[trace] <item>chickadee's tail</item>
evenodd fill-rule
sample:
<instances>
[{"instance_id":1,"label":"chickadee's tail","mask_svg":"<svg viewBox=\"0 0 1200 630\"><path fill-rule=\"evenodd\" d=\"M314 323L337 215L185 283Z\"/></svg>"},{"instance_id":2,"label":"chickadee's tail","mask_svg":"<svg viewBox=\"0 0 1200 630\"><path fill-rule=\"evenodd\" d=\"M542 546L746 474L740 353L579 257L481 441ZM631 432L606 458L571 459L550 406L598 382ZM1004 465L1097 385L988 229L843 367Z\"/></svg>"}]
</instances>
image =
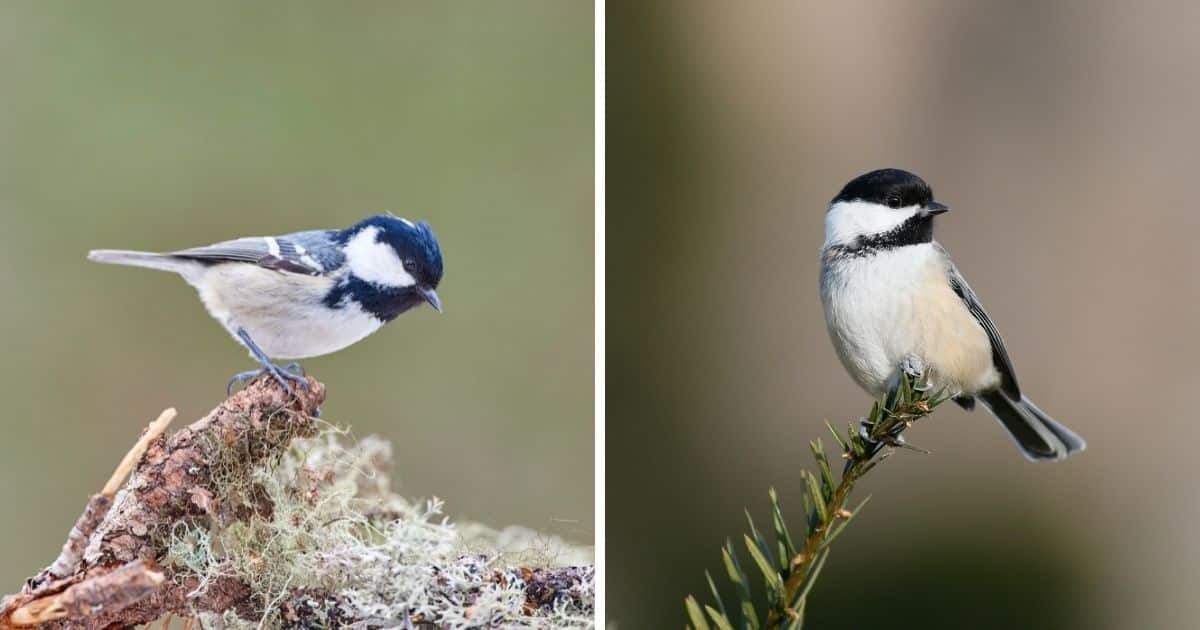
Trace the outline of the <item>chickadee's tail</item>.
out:
<instances>
[{"instance_id":1,"label":"chickadee's tail","mask_svg":"<svg viewBox=\"0 0 1200 630\"><path fill-rule=\"evenodd\" d=\"M1063 459L1074 453L1083 451L1086 447L1085 441L1068 428L1052 419L1024 396L1017 400L1010 399L1003 392L993 391L979 396L980 400L1007 429L1027 459L1034 461L1050 461Z\"/></svg>"},{"instance_id":2,"label":"chickadee's tail","mask_svg":"<svg viewBox=\"0 0 1200 630\"><path fill-rule=\"evenodd\" d=\"M88 255L89 260L102 263L143 267L179 273L184 273L194 268L197 263L168 254L121 250L93 250Z\"/></svg>"}]
</instances>

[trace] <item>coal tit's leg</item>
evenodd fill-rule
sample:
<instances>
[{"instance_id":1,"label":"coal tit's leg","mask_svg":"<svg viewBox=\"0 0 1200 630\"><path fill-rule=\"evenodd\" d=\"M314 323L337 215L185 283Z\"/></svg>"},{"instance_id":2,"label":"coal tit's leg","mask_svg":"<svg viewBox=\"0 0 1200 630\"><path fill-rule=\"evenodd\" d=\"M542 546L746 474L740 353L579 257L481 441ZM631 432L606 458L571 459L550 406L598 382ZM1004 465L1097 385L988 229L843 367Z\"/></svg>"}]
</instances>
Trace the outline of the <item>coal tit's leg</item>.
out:
<instances>
[{"instance_id":1,"label":"coal tit's leg","mask_svg":"<svg viewBox=\"0 0 1200 630\"><path fill-rule=\"evenodd\" d=\"M264 373L270 374L290 396L293 392L288 380L292 381L302 388L307 387L307 383L303 376L299 376L290 372L286 369L280 367L271 362L268 356L261 350L244 329L238 327L236 334L245 344L255 358L263 365L261 370L237 374L231 380L227 389L232 390L233 385L238 382L244 382Z\"/></svg>"}]
</instances>

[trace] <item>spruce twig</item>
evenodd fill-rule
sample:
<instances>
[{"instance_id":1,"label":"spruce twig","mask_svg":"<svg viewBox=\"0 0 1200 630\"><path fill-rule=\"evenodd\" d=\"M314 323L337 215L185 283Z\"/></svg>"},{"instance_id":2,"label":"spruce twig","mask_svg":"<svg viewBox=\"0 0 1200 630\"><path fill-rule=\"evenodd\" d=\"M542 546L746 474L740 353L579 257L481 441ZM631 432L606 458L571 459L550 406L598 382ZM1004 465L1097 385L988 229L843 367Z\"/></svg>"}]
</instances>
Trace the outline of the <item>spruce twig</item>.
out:
<instances>
[{"instance_id":1,"label":"spruce twig","mask_svg":"<svg viewBox=\"0 0 1200 630\"><path fill-rule=\"evenodd\" d=\"M769 491L775 537L774 550L758 530L747 512L751 533L743 537L749 554L762 575L766 588L767 609L760 613L753 601L748 581L733 545L729 542L721 551L730 580L737 586L739 607L727 609L710 574L708 582L717 606L703 606L691 595L684 604L694 630L776 630L780 629L799 630L802 626L808 596L828 556L831 544L867 502L868 497L851 509L846 506L857 482L897 448L917 449L904 442L901 433L950 397L939 394L931 395L915 386L924 379L903 374L895 389L874 404L869 415L856 426L851 422L844 436L827 423L845 461L840 480L835 481L830 462L820 439L809 444L817 464L817 472L800 471L807 487L803 497L806 520L802 544L798 549L784 520L775 489Z\"/></svg>"}]
</instances>

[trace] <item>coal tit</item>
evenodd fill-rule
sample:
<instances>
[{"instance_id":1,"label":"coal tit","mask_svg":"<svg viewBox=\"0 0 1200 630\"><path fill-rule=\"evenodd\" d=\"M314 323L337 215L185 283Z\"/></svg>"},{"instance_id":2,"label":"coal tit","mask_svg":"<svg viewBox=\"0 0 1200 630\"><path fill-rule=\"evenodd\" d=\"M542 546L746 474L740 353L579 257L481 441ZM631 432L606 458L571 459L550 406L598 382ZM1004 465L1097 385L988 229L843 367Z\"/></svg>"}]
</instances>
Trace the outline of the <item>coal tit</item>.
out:
<instances>
[{"instance_id":1,"label":"coal tit","mask_svg":"<svg viewBox=\"0 0 1200 630\"><path fill-rule=\"evenodd\" d=\"M296 364L283 368L274 364L271 359L302 359L331 353L357 342L406 311L424 303L441 312L442 306L436 290L444 272L440 246L430 226L389 215L371 216L346 229L305 231L281 236L249 237L167 253L113 250L92 250L88 259L98 262L145 267L178 273L197 290L208 311L262 365L261 369L236 375L228 387L267 372L290 393L289 380L304 386L302 372Z\"/></svg>"}]
</instances>

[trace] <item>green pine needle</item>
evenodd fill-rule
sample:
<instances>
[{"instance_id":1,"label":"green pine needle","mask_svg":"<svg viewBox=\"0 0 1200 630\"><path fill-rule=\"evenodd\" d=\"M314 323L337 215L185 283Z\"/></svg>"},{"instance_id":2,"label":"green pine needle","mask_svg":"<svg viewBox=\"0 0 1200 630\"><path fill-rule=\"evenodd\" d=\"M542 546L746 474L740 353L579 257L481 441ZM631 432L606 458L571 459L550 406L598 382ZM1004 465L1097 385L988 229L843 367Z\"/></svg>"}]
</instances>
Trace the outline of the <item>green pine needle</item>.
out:
<instances>
[{"instance_id":1,"label":"green pine needle","mask_svg":"<svg viewBox=\"0 0 1200 630\"><path fill-rule=\"evenodd\" d=\"M692 627L696 630L711 630L702 610L695 598L689 595L685 600L685 604Z\"/></svg>"},{"instance_id":2,"label":"green pine needle","mask_svg":"<svg viewBox=\"0 0 1200 630\"><path fill-rule=\"evenodd\" d=\"M710 573L705 573L715 606L702 606L690 595L684 602L693 630L788 630L801 630L809 595L826 562L833 542L867 503L868 497L851 510L845 507L855 484L896 446L901 432L951 397L941 392L931 396L913 387L923 379L903 376L894 391L874 403L864 425L849 422L845 438L826 420L826 425L841 450L845 465L840 481L835 479L829 460L820 439L809 443L817 465L817 474L800 470L806 489L801 495L806 520L801 547L788 528L775 489L769 489L769 494L775 545L770 545L757 528L748 510L746 515L750 533L743 535L745 547L761 574L768 605L763 615L756 609L749 582L731 542L727 540L721 552L727 576L736 588L740 617L734 622Z\"/></svg>"}]
</instances>

